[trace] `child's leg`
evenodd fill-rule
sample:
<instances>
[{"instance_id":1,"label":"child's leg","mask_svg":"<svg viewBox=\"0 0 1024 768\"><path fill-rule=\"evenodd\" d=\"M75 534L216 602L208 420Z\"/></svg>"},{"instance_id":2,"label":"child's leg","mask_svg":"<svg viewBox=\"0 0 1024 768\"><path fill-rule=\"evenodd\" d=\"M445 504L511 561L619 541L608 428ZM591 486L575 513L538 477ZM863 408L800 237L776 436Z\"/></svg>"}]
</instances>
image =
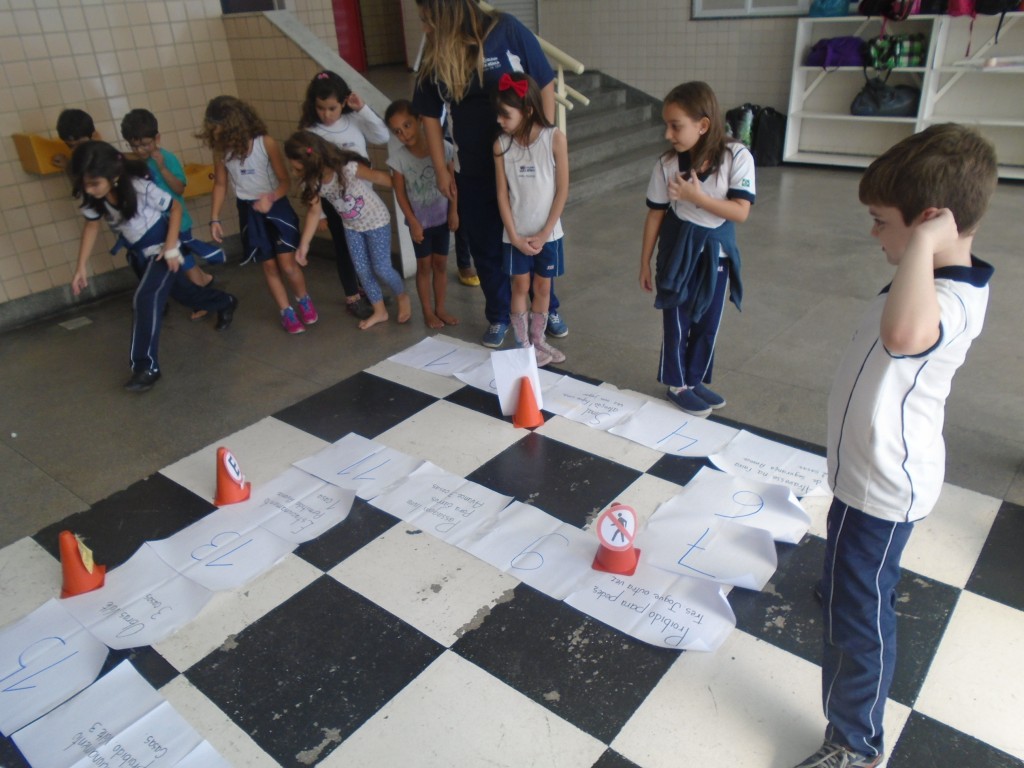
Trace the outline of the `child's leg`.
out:
<instances>
[{"instance_id":1,"label":"child's leg","mask_svg":"<svg viewBox=\"0 0 1024 768\"><path fill-rule=\"evenodd\" d=\"M824 651L822 669L822 689L824 712L829 722L825 737L866 756L881 755L884 747L882 723L884 706L892 682L896 657L896 588L900 574L900 557L913 528L913 523L900 523L879 519L852 508L836 499L829 510L823 581Z\"/></svg>"},{"instance_id":2,"label":"child's leg","mask_svg":"<svg viewBox=\"0 0 1024 768\"><path fill-rule=\"evenodd\" d=\"M398 314L397 319L399 323L407 323L411 316L411 304L401 277L391 264L390 239L390 226L385 226L364 233L374 274L388 286L396 298L398 306Z\"/></svg>"},{"instance_id":3,"label":"child's leg","mask_svg":"<svg viewBox=\"0 0 1024 768\"><path fill-rule=\"evenodd\" d=\"M685 358L684 377L686 386L695 387L705 382L710 383L710 370L718 332L725 307L729 281L728 263L726 259L719 259L715 291L710 304L701 319L692 323L689 330Z\"/></svg>"},{"instance_id":4,"label":"child's leg","mask_svg":"<svg viewBox=\"0 0 1024 768\"><path fill-rule=\"evenodd\" d=\"M530 341L537 350L538 358L538 365L545 365L549 362L559 363L565 361L565 354L546 343L545 333L548 321L548 310L552 279L534 273L532 283L533 297L530 316ZM541 357L545 357L548 361L544 363L540 362Z\"/></svg>"},{"instance_id":5,"label":"child's leg","mask_svg":"<svg viewBox=\"0 0 1024 768\"><path fill-rule=\"evenodd\" d=\"M159 361L158 348L164 308L176 275L167 269L166 263L153 257L148 258L132 252L129 257L138 260L134 266L137 273L141 272L141 279L133 298L133 323L130 350L130 361L133 372L151 371L159 372Z\"/></svg>"},{"instance_id":6,"label":"child's leg","mask_svg":"<svg viewBox=\"0 0 1024 768\"><path fill-rule=\"evenodd\" d=\"M543 277L538 274L533 274L531 312L540 313L547 315L550 302L550 295L552 279Z\"/></svg>"},{"instance_id":7,"label":"child's leg","mask_svg":"<svg viewBox=\"0 0 1024 768\"><path fill-rule=\"evenodd\" d=\"M347 303L355 303L359 301L359 283L354 265L350 255L344 226L340 216L331 204L325 204L323 208L333 242L337 272L345 294Z\"/></svg>"},{"instance_id":8,"label":"child's leg","mask_svg":"<svg viewBox=\"0 0 1024 768\"><path fill-rule=\"evenodd\" d=\"M663 330L663 342L660 355L658 375L658 381L671 387L685 387L684 374L685 367L684 362L688 335L691 322L688 311L681 307L674 307L662 309Z\"/></svg>"},{"instance_id":9,"label":"child's leg","mask_svg":"<svg viewBox=\"0 0 1024 768\"><path fill-rule=\"evenodd\" d=\"M207 287L213 280L213 276L205 272L199 265L195 265L186 271L186 275L190 282L199 287Z\"/></svg>"},{"instance_id":10,"label":"child's leg","mask_svg":"<svg viewBox=\"0 0 1024 768\"><path fill-rule=\"evenodd\" d=\"M440 328L444 326L444 322L438 317L432 308L431 299L431 290L433 279L432 258L429 254L423 257L417 256L416 263L416 282L417 292L422 308L425 324L431 328Z\"/></svg>"},{"instance_id":11,"label":"child's leg","mask_svg":"<svg viewBox=\"0 0 1024 768\"><path fill-rule=\"evenodd\" d=\"M302 269L296 261L294 252L278 253L275 258L279 269L284 279L292 289L292 293L295 299L298 300L306 297L308 293Z\"/></svg>"},{"instance_id":12,"label":"child's leg","mask_svg":"<svg viewBox=\"0 0 1024 768\"><path fill-rule=\"evenodd\" d=\"M261 265L268 289L278 308L282 312L290 307L290 302L283 282L281 276L278 264L276 258L271 258L263 261Z\"/></svg>"},{"instance_id":13,"label":"child's leg","mask_svg":"<svg viewBox=\"0 0 1024 768\"><path fill-rule=\"evenodd\" d=\"M447 265L447 253L436 253L431 255L432 280L435 309L435 315L446 325L458 325L459 319L448 313L446 309Z\"/></svg>"},{"instance_id":14,"label":"child's leg","mask_svg":"<svg viewBox=\"0 0 1024 768\"><path fill-rule=\"evenodd\" d=\"M366 233L346 229L345 233L349 252L355 269L369 301L373 309L373 314L359 323L360 329L366 329L378 323L386 321L389 317L384 305L382 292L372 271L370 264L369 248L365 237Z\"/></svg>"}]
</instances>

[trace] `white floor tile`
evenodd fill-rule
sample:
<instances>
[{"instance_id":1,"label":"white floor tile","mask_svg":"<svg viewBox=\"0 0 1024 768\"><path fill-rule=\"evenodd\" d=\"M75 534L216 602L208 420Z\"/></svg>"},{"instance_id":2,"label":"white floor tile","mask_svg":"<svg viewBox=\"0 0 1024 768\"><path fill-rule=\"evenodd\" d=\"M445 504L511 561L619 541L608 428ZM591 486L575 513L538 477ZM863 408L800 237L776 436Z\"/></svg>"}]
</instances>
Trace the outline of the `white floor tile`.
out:
<instances>
[{"instance_id":1,"label":"white floor tile","mask_svg":"<svg viewBox=\"0 0 1024 768\"><path fill-rule=\"evenodd\" d=\"M321 763L319 768L338 768L354 766L415 766L419 768L444 768L482 766L490 768L590 768L604 750L604 745L453 653L447 651Z\"/></svg>"},{"instance_id":2,"label":"white floor tile","mask_svg":"<svg viewBox=\"0 0 1024 768\"><path fill-rule=\"evenodd\" d=\"M511 423L503 424L490 417L446 401L438 401L374 438L375 441L431 462L454 474L465 476L524 436L526 431L512 427Z\"/></svg>"},{"instance_id":3,"label":"white floor tile","mask_svg":"<svg viewBox=\"0 0 1024 768\"><path fill-rule=\"evenodd\" d=\"M623 438L556 415L535 431L542 435L640 471L645 471L662 458L664 454Z\"/></svg>"},{"instance_id":4,"label":"white floor tile","mask_svg":"<svg viewBox=\"0 0 1024 768\"><path fill-rule=\"evenodd\" d=\"M0 628L36 610L47 600L59 597L62 584L62 574L60 562L55 559L34 540L27 536L0 550Z\"/></svg>"},{"instance_id":5,"label":"white floor tile","mask_svg":"<svg viewBox=\"0 0 1024 768\"><path fill-rule=\"evenodd\" d=\"M980 739L1020 759L1024 759L1024 731L1020 726L1024 685L1024 613L968 592L963 592L952 616L915 706L920 712Z\"/></svg>"},{"instance_id":6,"label":"white floor tile","mask_svg":"<svg viewBox=\"0 0 1024 768\"><path fill-rule=\"evenodd\" d=\"M315 453L328 444L323 440L271 417L266 417L252 425L219 440L161 470L162 474L203 498L213 500L216 494L216 458L218 446L227 447L234 455L245 478L256 486L270 481L287 469L292 463Z\"/></svg>"},{"instance_id":7,"label":"white floor tile","mask_svg":"<svg viewBox=\"0 0 1024 768\"><path fill-rule=\"evenodd\" d=\"M821 712L821 680L819 667L736 630L714 654L684 653L614 739L612 747L643 768L676 768L681 765L729 766L736 768L790 768L819 747L826 723ZM908 709L889 700L884 723L889 739L894 742L910 714Z\"/></svg>"},{"instance_id":8,"label":"white floor tile","mask_svg":"<svg viewBox=\"0 0 1024 768\"><path fill-rule=\"evenodd\" d=\"M196 618L164 642L153 647L179 671L184 671L213 651L278 605L305 587L321 575L321 571L292 553L274 567L255 580L236 590L217 592Z\"/></svg>"},{"instance_id":9,"label":"white floor tile","mask_svg":"<svg viewBox=\"0 0 1024 768\"><path fill-rule=\"evenodd\" d=\"M443 376L424 371L385 359L377 364L367 368L366 372L439 398L443 398L466 386L463 382L453 377ZM449 340L453 343L462 344L456 340ZM441 337L446 343L449 339Z\"/></svg>"},{"instance_id":10,"label":"white floor tile","mask_svg":"<svg viewBox=\"0 0 1024 768\"><path fill-rule=\"evenodd\" d=\"M335 567L329 574L440 643L449 646L460 636L464 628L476 625L492 606L500 602L520 582L469 554L403 523L399 523Z\"/></svg>"}]
</instances>

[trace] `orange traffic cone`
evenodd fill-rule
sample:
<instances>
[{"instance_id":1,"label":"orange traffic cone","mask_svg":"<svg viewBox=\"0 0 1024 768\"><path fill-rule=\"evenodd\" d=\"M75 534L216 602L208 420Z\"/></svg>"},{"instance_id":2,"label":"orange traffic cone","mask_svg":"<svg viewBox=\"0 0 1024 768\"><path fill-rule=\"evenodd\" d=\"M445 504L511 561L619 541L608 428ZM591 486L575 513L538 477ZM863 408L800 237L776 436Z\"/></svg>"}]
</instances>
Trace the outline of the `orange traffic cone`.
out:
<instances>
[{"instance_id":1,"label":"orange traffic cone","mask_svg":"<svg viewBox=\"0 0 1024 768\"><path fill-rule=\"evenodd\" d=\"M637 525L636 513L631 507L615 502L600 515L596 526L600 545L592 565L592 569L615 574L632 576L638 565L641 551L634 548L634 541Z\"/></svg>"},{"instance_id":2,"label":"orange traffic cone","mask_svg":"<svg viewBox=\"0 0 1024 768\"><path fill-rule=\"evenodd\" d=\"M537 405L530 377L523 376L521 380L517 409L513 417L513 426L520 428L535 428L544 425L544 419Z\"/></svg>"},{"instance_id":3,"label":"orange traffic cone","mask_svg":"<svg viewBox=\"0 0 1024 768\"><path fill-rule=\"evenodd\" d=\"M59 547L63 578L60 598L66 598L98 589L104 585L106 567L93 562L92 553L77 536L66 529L59 534Z\"/></svg>"},{"instance_id":4,"label":"orange traffic cone","mask_svg":"<svg viewBox=\"0 0 1024 768\"><path fill-rule=\"evenodd\" d=\"M246 481L233 454L226 447L218 447L217 452L216 491L214 502L218 507L243 501L250 499L251 483Z\"/></svg>"}]
</instances>

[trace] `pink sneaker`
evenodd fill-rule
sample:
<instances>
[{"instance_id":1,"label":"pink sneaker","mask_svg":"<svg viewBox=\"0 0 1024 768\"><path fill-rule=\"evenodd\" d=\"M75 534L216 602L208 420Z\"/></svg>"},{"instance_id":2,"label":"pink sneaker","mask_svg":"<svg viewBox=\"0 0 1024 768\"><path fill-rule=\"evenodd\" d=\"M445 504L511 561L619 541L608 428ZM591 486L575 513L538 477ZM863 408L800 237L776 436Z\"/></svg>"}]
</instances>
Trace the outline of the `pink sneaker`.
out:
<instances>
[{"instance_id":1,"label":"pink sneaker","mask_svg":"<svg viewBox=\"0 0 1024 768\"><path fill-rule=\"evenodd\" d=\"M305 331L304 327L297 317L294 309L290 306L281 312L281 324L285 331L290 334L299 334Z\"/></svg>"},{"instance_id":2,"label":"pink sneaker","mask_svg":"<svg viewBox=\"0 0 1024 768\"><path fill-rule=\"evenodd\" d=\"M318 313L312 301L311 297L307 294L304 298L297 299L297 313L299 318L304 325L310 325L315 324L318 320Z\"/></svg>"}]
</instances>

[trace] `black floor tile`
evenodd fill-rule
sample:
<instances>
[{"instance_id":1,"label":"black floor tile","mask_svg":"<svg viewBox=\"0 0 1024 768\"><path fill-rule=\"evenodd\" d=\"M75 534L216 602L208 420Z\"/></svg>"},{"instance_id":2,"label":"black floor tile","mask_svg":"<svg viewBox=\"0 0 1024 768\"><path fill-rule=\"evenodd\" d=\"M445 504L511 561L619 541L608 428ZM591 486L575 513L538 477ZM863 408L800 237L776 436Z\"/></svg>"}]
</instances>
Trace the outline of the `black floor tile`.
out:
<instances>
[{"instance_id":1,"label":"black floor tile","mask_svg":"<svg viewBox=\"0 0 1024 768\"><path fill-rule=\"evenodd\" d=\"M614 502L619 494L643 473L536 433L529 434L472 472L467 478L499 493L514 496L517 500L534 505L564 522L582 527L605 506Z\"/></svg>"},{"instance_id":2,"label":"black floor tile","mask_svg":"<svg viewBox=\"0 0 1024 768\"><path fill-rule=\"evenodd\" d=\"M27 762L11 739L7 737L0 736L0 765L4 768L31 768L30 764Z\"/></svg>"},{"instance_id":3,"label":"black floor tile","mask_svg":"<svg viewBox=\"0 0 1024 768\"><path fill-rule=\"evenodd\" d=\"M678 652L657 648L634 640L561 603L521 583L512 600L495 606L480 627L467 633L452 646L452 650L569 722L606 743L610 742L679 656Z\"/></svg>"},{"instance_id":4,"label":"black floor tile","mask_svg":"<svg viewBox=\"0 0 1024 768\"><path fill-rule=\"evenodd\" d=\"M224 645L186 671L186 677L245 731L281 765L302 768L318 763L430 664L445 648L383 609L325 575L237 634L230 645Z\"/></svg>"},{"instance_id":5,"label":"black floor tile","mask_svg":"<svg viewBox=\"0 0 1024 768\"><path fill-rule=\"evenodd\" d=\"M471 386L466 386L447 396L445 400L490 417L511 423L511 418L502 414L498 398L494 393L481 390Z\"/></svg>"},{"instance_id":6,"label":"black floor tile","mask_svg":"<svg viewBox=\"0 0 1024 768\"><path fill-rule=\"evenodd\" d=\"M179 675L178 671L162 656L149 645L135 648L121 650L111 649L98 677L104 676L125 660L129 661L138 673L151 685L157 689L161 688Z\"/></svg>"},{"instance_id":7,"label":"black floor tile","mask_svg":"<svg viewBox=\"0 0 1024 768\"><path fill-rule=\"evenodd\" d=\"M1024 762L974 738L917 712L912 712L888 760L887 768L923 768L935 766L961 766L965 768L1022 768Z\"/></svg>"},{"instance_id":8,"label":"black floor tile","mask_svg":"<svg viewBox=\"0 0 1024 768\"><path fill-rule=\"evenodd\" d=\"M781 553L777 571L762 592L739 589L730 591L729 599L737 618L737 628L820 666L822 655L822 609L812 590L822 576L825 541L815 536L806 536L798 546L776 545ZM908 706L915 702L959 596L959 589L914 573L904 570L897 588L897 662L890 698Z\"/></svg>"},{"instance_id":9,"label":"black floor tile","mask_svg":"<svg viewBox=\"0 0 1024 768\"><path fill-rule=\"evenodd\" d=\"M432 396L365 372L360 372L297 403L276 413L275 417L297 428L333 443L348 433L353 432L367 438L372 438L389 429L436 401Z\"/></svg>"},{"instance_id":10,"label":"black floor tile","mask_svg":"<svg viewBox=\"0 0 1024 768\"><path fill-rule=\"evenodd\" d=\"M970 591L1019 610L1024 610L1024 561L1024 507L1004 501L1001 506L966 587Z\"/></svg>"},{"instance_id":11,"label":"black floor tile","mask_svg":"<svg viewBox=\"0 0 1024 768\"><path fill-rule=\"evenodd\" d=\"M127 561L144 542L168 537L207 515L216 509L211 500L202 499L180 485L160 474L155 474L95 504L88 510L70 516L39 531L33 537L42 547L59 559L58 535L62 530L69 530L83 538L87 546L92 549L95 562L107 567L108 571Z\"/></svg>"},{"instance_id":12,"label":"black floor tile","mask_svg":"<svg viewBox=\"0 0 1024 768\"><path fill-rule=\"evenodd\" d=\"M638 768L638 766L609 747L593 765L592 768Z\"/></svg>"},{"instance_id":13,"label":"black floor tile","mask_svg":"<svg viewBox=\"0 0 1024 768\"><path fill-rule=\"evenodd\" d=\"M705 458L693 458L664 454L647 470L647 474L684 486L704 467L714 468L713 464Z\"/></svg>"},{"instance_id":14,"label":"black floor tile","mask_svg":"<svg viewBox=\"0 0 1024 768\"><path fill-rule=\"evenodd\" d=\"M356 498L347 518L317 538L301 545L295 550L295 554L323 571L328 571L369 542L375 539L397 523L398 518L377 509L364 500Z\"/></svg>"}]
</instances>

